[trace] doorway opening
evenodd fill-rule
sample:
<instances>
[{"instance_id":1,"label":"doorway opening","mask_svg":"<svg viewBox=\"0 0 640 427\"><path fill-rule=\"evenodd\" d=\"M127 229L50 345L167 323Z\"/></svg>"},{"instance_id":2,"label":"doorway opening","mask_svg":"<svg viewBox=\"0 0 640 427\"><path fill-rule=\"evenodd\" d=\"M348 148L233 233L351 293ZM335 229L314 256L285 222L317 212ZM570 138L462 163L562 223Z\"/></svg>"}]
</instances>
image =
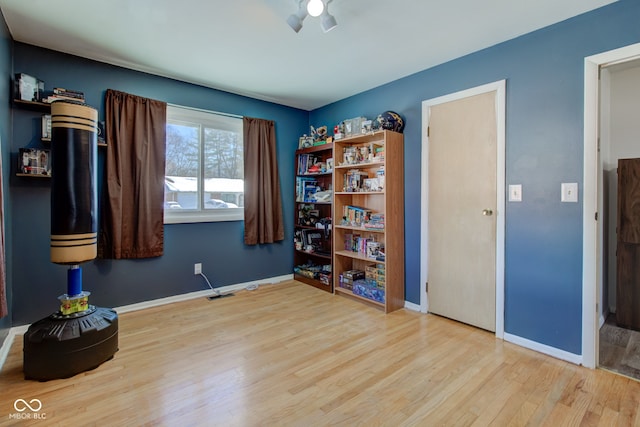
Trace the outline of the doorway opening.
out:
<instances>
[{"instance_id":1,"label":"doorway opening","mask_svg":"<svg viewBox=\"0 0 640 427\"><path fill-rule=\"evenodd\" d=\"M640 158L640 148L637 143L640 132L640 123L630 117L640 106L640 44L637 44L585 58L584 174L583 244L583 365L594 368L599 367L640 379L640 333L619 325L615 315L619 301L616 289L617 271L616 240L618 185L617 167L619 159Z\"/></svg>"}]
</instances>

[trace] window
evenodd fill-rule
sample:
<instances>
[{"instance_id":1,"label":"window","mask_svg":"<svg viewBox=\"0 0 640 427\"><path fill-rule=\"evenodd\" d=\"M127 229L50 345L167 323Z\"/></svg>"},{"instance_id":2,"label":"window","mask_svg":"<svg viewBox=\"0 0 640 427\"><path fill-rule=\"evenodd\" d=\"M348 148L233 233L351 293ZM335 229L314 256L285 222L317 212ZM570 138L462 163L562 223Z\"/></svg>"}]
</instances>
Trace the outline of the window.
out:
<instances>
[{"instance_id":1,"label":"window","mask_svg":"<svg viewBox=\"0 0 640 427\"><path fill-rule=\"evenodd\" d=\"M165 171L165 223L206 222L240 220L244 220L243 141L242 118L188 108L168 105L167 110L166 162Z\"/></svg>"}]
</instances>

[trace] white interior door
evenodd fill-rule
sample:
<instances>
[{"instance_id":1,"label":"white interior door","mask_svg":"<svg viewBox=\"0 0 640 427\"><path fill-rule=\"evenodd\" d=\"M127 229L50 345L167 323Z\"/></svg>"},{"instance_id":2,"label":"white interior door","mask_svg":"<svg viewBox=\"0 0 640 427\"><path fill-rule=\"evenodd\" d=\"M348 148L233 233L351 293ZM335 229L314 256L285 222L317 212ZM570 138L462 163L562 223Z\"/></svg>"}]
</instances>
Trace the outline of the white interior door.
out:
<instances>
[{"instance_id":1,"label":"white interior door","mask_svg":"<svg viewBox=\"0 0 640 427\"><path fill-rule=\"evenodd\" d=\"M491 331L496 331L496 274L497 162L497 138L496 91L491 91L431 106L429 111L428 162L428 290L429 312L437 314Z\"/></svg>"}]
</instances>

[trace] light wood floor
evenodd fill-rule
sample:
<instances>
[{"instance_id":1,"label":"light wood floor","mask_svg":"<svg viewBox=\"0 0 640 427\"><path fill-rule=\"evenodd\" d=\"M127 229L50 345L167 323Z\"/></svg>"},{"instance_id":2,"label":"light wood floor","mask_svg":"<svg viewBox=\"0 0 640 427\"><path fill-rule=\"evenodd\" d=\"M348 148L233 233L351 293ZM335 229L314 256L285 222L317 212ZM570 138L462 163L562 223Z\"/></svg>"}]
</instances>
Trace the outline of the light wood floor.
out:
<instances>
[{"instance_id":1,"label":"light wood floor","mask_svg":"<svg viewBox=\"0 0 640 427\"><path fill-rule=\"evenodd\" d=\"M0 377L0 425L15 425L15 419L8 419L16 399L40 399L46 423L36 419L32 425L121 426L155 425L180 426L330 426L533 425L640 425L640 383L605 371L584 369L495 339L492 334L431 315L402 310L386 315L374 308L294 282L239 292L235 296L211 301L204 298L120 315L119 350L114 358L95 369L69 379L40 382L23 380L21 336L15 340Z\"/></svg>"}]
</instances>

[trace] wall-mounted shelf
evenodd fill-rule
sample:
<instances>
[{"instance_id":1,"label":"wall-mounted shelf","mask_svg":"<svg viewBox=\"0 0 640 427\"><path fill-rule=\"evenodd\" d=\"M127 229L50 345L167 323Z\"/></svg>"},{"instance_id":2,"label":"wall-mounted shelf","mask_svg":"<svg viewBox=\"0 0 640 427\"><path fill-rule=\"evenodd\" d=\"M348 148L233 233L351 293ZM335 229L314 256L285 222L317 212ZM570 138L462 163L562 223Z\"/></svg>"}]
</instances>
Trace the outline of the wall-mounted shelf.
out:
<instances>
[{"instance_id":1,"label":"wall-mounted shelf","mask_svg":"<svg viewBox=\"0 0 640 427\"><path fill-rule=\"evenodd\" d=\"M24 100L14 99L13 103L22 108L38 111L46 112L51 110L51 105L48 103L39 102L35 101L28 101Z\"/></svg>"},{"instance_id":2,"label":"wall-mounted shelf","mask_svg":"<svg viewBox=\"0 0 640 427\"><path fill-rule=\"evenodd\" d=\"M45 124L44 117L50 117L49 113L51 112L51 103L13 99L13 106L16 108L44 113L43 118L42 131L42 135L47 135L39 139L44 147L50 147L51 143L50 132L50 127L48 132L45 131ZM51 175L21 173L16 173L16 177L41 178L51 178ZM97 147L105 147L108 145L103 142L98 142ZM49 151L49 148L44 149Z\"/></svg>"},{"instance_id":3,"label":"wall-mounted shelf","mask_svg":"<svg viewBox=\"0 0 640 427\"><path fill-rule=\"evenodd\" d=\"M51 176L50 175L36 174L32 174L16 173L16 176L20 177L39 178L51 178Z\"/></svg>"}]
</instances>

